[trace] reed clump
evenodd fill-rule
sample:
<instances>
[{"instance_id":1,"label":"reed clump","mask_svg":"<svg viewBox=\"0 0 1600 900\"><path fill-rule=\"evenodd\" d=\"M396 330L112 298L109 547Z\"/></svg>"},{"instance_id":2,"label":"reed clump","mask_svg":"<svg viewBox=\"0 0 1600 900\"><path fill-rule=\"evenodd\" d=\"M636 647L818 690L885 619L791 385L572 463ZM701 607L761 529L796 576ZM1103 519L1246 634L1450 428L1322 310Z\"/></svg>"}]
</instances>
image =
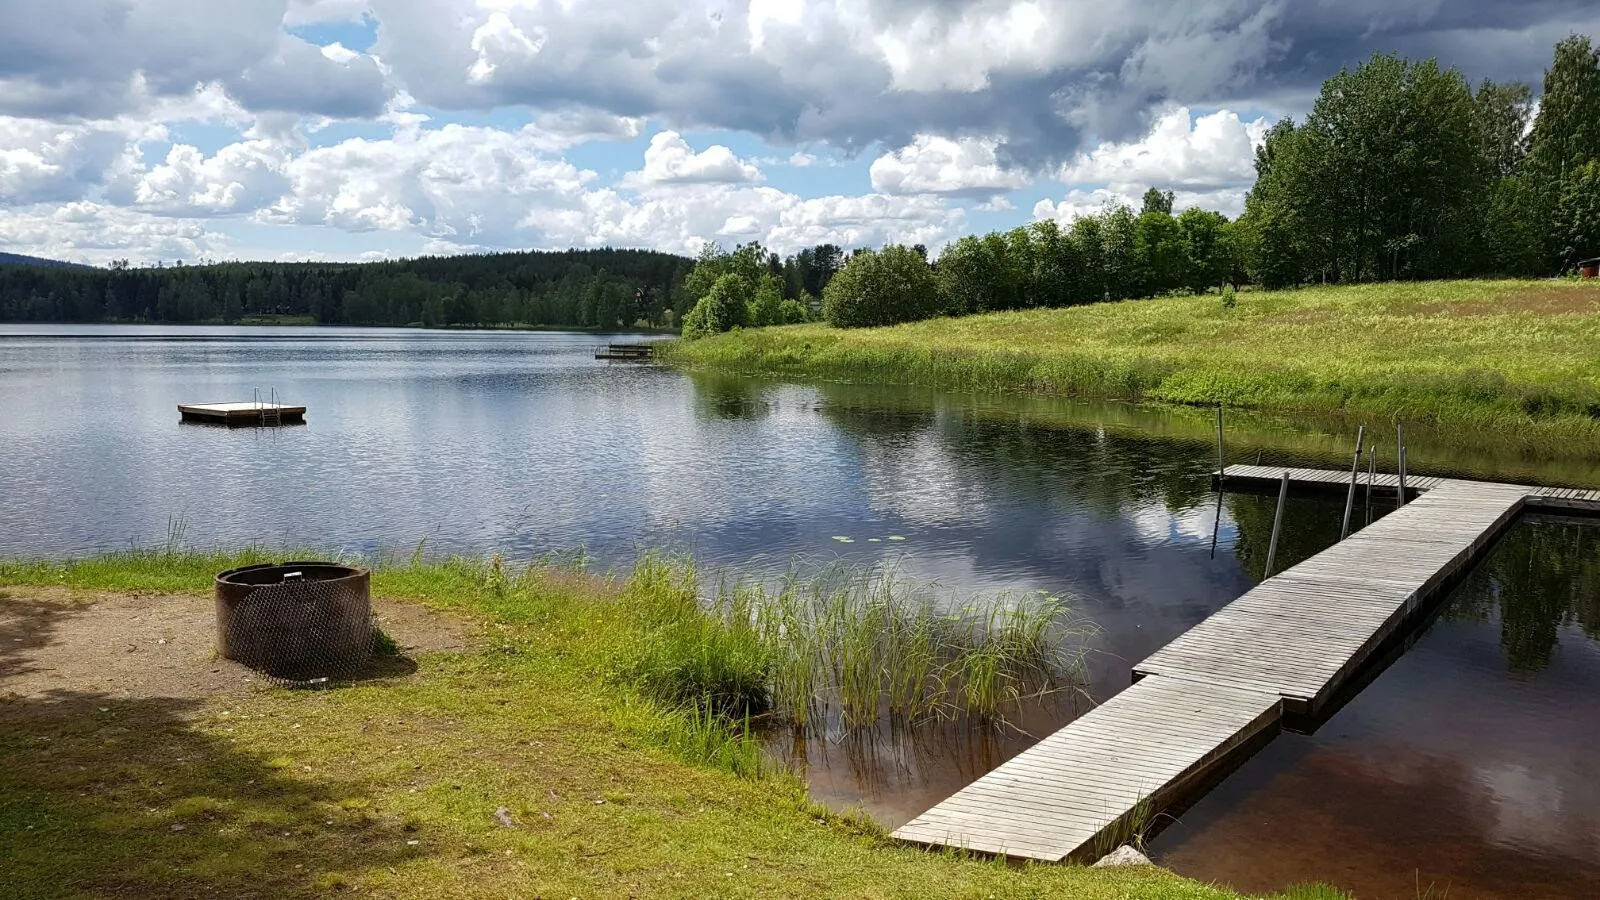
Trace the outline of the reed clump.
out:
<instances>
[{"instance_id":1,"label":"reed clump","mask_svg":"<svg viewBox=\"0 0 1600 900\"><path fill-rule=\"evenodd\" d=\"M766 650L767 719L803 729L826 722L853 728L965 716L987 722L1002 721L1007 708L1028 698L1080 685L1086 625L1076 619L1065 599L1045 594L994 597L963 604L937 590L899 578L892 569L833 566L816 571L791 571L775 586L749 582L722 585L709 605L709 614L733 633L749 635Z\"/></svg>"}]
</instances>

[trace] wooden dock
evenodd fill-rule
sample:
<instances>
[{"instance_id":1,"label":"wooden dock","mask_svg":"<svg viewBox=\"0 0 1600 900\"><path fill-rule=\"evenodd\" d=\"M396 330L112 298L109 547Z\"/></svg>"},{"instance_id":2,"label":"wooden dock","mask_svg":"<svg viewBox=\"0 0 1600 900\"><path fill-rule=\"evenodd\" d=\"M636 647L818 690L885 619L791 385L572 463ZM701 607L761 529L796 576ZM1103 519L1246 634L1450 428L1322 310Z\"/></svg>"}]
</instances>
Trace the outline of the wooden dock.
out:
<instances>
[{"instance_id":1,"label":"wooden dock","mask_svg":"<svg viewBox=\"0 0 1600 900\"><path fill-rule=\"evenodd\" d=\"M307 407L261 402L227 402L220 403L178 404L181 421L231 425L255 425L300 424L304 422Z\"/></svg>"},{"instance_id":2,"label":"wooden dock","mask_svg":"<svg viewBox=\"0 0 1600 900\"><path fill-rule=\"evenodd\" d=\"M644 361L650 361L654 359L655 349L651 344L608 344L606 348L596 351L595 360Z\"/></svg>"},{"instance_id":3,"label":"wooden dock","mask_svg":"<svg viewBox=\"0 0 1600 900\"><path fill-rule=\"evenodd\" d=\"M1088 859L1105 849L1106 838L1146 819L1229 762L1253 738L1270 739L1286 713L1316 716L1343 687L1356 684L1362 668L1384 644L1401 635L1439 591L1468 569L1525 507L1600 511L1600 491L1535 487L1408 476L1407 489L1422 495L1328 549L1262 583L1133 667L1134 685L894 831L904 841L1040 860ZM1285 468L1232 465L1220 474L1225 487L1277 487ZM1299 488L1349 488L1350 472L1289 468L1291 482ZM1398 489L1396 475L1374 477L1373 488Z\"/></svg>"},{"instance_id":4,"label":"wooden dock","mask_svg":"<svg viewBox=\"0 0 1600 900\"><path fill-rule=\"evenodd\" d=\"M1239 746L1279 723L1280 698L1261 692L1159 677L1145 678L987 774L894 832L895 838L931 846L953 846L996 855L1052 861L1093 856L1096 840L1101 832L1139 807L1160 808Z\"/></svg>"}]
</instances>

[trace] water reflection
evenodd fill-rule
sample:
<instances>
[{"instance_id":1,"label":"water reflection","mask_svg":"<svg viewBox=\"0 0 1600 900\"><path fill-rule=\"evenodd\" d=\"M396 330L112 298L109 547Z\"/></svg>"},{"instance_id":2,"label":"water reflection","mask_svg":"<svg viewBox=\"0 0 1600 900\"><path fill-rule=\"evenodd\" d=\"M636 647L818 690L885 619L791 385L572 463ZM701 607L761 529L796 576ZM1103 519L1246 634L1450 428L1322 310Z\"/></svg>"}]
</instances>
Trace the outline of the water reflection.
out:
<instances>
[{"instance_id":1,"label":"water reflection","mask_svg":"<svg viewBox=\"0 0 1600 900\"><path fill-rule=\"evenodd\" d=\"M1284 735L1198 804L1155 842L1162 861L1185 873L1251 890L1268 890L1296 877L1329 880L1366 897L1411 897L1432 883L1452 897L1526 898L1600 896L1600 752L1600 694L1600 644L1596 634L1595 599L1600 588L1600 529L1594 525L1533 516L1517 524L1447 599L1437 619L1408 651L1313 736Z\"/></svg>"},{"instance_id":2,"label":"water reflection","mask_svg":"<svg viewBox=\"0 0 1600 900\"><path fill-rule=\"evenodd\" d=\"M1446 621L1487 624L1498 618L1500 639L1511 674L1533 675L1549 667L1564 634L1579 631L1590 640L1600 638L1600 529L1589 527L1594 521L1565 522L1553 517L1535 517L1536 526L1514 529L1446 608L1443 617Z\"/></svg>"}]
</instances>

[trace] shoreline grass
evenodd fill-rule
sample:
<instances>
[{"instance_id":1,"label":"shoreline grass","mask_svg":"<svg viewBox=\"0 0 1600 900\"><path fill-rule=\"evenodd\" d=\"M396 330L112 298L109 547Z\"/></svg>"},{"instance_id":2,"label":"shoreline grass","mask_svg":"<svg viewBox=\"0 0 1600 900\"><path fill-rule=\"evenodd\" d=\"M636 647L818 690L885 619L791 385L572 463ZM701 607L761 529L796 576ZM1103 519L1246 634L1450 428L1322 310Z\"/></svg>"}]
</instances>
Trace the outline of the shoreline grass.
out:
<instances>
[{"instance_id":1,"label":"shoreline grass","mask_svg":"<svg viewBox=\"0 0 1600 900\"><path fill-rule=\"evenodd\" d=\"M477 624L467 651L424 655L411 676L310 693L269 687L183 702L82 690L0 701L0 858L9 896L323 896L345 890L380 896L1028 896L1224 900L1239 895L1158 870L1098 870L1061 866L1015 866L895 845L871 821L832 813L810 801L797 777L760 763L745 724L714 715L701 696L669 703L625 664L661 621L639 612L676 604L687 585L683 570L658 562L632 578L601 578L558 564L515 566L491 559L385 560L374 568L374 595L424 604ZM213 575L223 569L283 555L262 550L228 553L167 549L70 561L0 561L0 612L32 615L46 635L83 600L108 592L178 594L207 604ZM20 663L18 645L0 646L0 663ZM1030 620L1012 638L1037 634Z\"/></svg>"},{"instance_id":2,"label":"shoreline grass","mask_svg":"<svg viewBox=\"0 0 1600 900\"><path fill-rule=\"evenodd\" d=\"M1600 286L1568 281L1455 281L1396 283L1240 293L1231 308L1214 296L1174 297L940 319L882 328L839 329L817 324L755 329L670 344L662 358L682 366L781 376L927 385L962 391L1032 393L1232 407L1285 414L1352 415L1453 429L1472 428L1527 442L1600 442Z\"/></svg>"}]
</instances>

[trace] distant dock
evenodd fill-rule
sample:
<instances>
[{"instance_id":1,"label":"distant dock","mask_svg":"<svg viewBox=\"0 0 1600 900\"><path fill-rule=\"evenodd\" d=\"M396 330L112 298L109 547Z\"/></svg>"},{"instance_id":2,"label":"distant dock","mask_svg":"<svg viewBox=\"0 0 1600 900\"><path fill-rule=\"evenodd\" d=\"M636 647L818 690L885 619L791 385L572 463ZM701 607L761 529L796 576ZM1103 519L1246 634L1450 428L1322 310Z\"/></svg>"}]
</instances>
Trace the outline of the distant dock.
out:
<instances>
[{"instance_id":1,"label":"distant dock","mask_svg":"<svg viewBox=\"0 0 1600 900\"><path fill-rule=\"evenodd\" d=\"M178 404L182 422L189 422L232 425L275 426L285 424L303 424L306 411L305 406L292 406L275 403L245 401L241 402Z\"/></svg>"},{"instance_id":2,"label":"distant dock","mask_svg":"<svg viewBox=\"0 0 1600 900\"><path fill-rule=\"evenodd\" d=\"M654 360L655 352L654 347L650 344L609 344L603 349L596 351L595 360L644 361Z\"/></svg>"}]
</instances>

